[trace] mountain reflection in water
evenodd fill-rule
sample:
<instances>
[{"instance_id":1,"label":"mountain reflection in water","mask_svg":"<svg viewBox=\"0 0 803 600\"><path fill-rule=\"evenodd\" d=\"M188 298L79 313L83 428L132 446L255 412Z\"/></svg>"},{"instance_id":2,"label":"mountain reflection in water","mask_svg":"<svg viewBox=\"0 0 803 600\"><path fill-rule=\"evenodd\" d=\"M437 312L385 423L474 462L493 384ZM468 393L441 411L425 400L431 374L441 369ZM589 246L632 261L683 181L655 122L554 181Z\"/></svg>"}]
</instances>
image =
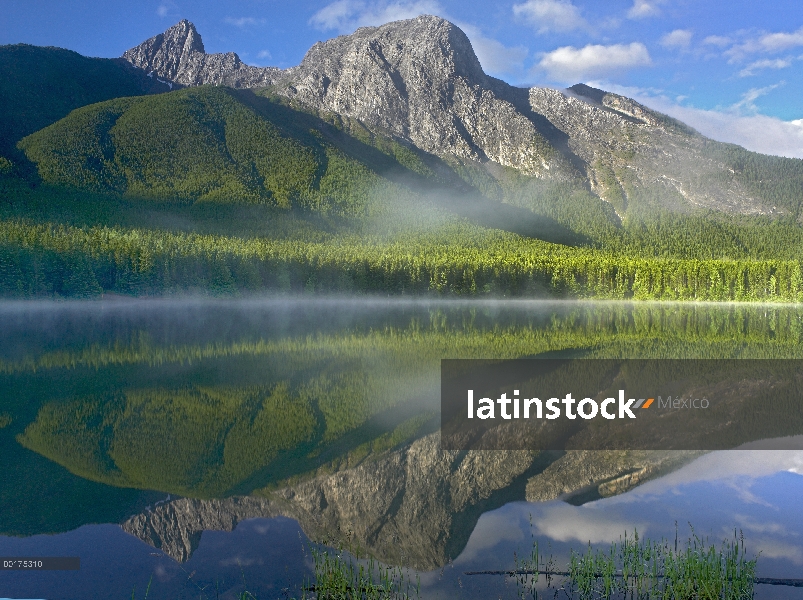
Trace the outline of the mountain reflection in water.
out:
<instances>
[{"instance_id":1,"label":"mountain reflection in water","mask_svg":"<svg viewBox=\"0 0 803 600\"><path fill-rule=\"evenodd\" d=\"M131 561L138 566L128 575L109 576L124 594L135 576L157 573L164 585L201 561L207 539L219 540L219 553L251 555L251 549L227 545L261 523L283 541L284 559L302 551L294 518L313 540L335 540L347 535L381 560L427 572L464 561L512 561L512 551L489 551L502 542L478 542L486 519L507 519L521 505L533 511L535 532L562 544L568 541L542 524L574 520L615 499L601 500L655 480L624 496L639 507L655 500L643 492L700 454L692 452L449 452L441 450L437 432L440 358L511 358L540 356L694 358L799 358L803 353L803 308L791 306L528 302L470 302L275 299L231 302L209 300L10 304L0 306L0 447L11 466L0 496L0 533L30 538L0 538L1 554L10 555L47 546L57 555L89 554L75 581L84 581L82 597L103 596L103 584L86 581L93 569ZM722 528L742 527L750 540L750 504L726 523L681 504L658 519ZM54 597L47 575L15 575L9 580L43 586L38 594ZM635 512L616 526L644 524L665 536L666 522L652 527ZM118 523L152 548L108 526L77 527L87 523ZM696 485L711 490L724 485L709 471ZM283 587L273 574L258 577L270 590ZM572 503L525 505L507 503L524 500L545 502L558 498ZM94 555L86 544L107 543L107 556ZM258 561L271 574L275 563L270 552ZM309 567L300 553L285 579L297 570ZM224 559L205 564L214 580ZM674 474L684 473L717 454L700 458ZM43 539L36 533L71 532ZM756 481L776 481L769 471ZM691 484L678 485L682 499Z\"/></svg>"}]
</instances>

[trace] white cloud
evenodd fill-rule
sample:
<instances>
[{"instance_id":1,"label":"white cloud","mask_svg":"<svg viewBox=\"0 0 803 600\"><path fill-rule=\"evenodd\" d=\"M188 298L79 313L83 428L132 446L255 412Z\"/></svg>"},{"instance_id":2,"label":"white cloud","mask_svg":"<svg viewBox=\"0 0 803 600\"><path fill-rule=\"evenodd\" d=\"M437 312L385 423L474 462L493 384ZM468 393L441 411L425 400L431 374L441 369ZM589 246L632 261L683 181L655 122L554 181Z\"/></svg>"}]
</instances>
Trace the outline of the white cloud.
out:
<instances>
[{"instance_id":1,"label":"white cloud","mask_svg":"<svg viewBox=\"0 0 803 600\"><path fill-rule=\"evenodd\" d=\"M513 9L514 15L537 27L538 33L544 33L548 31L554 31L563 32L586 27L587 23L580 13L579 9L567 0L529 0L522 4L514 4Z\"/></svg>"},{"instance_id":2,"label":"white cloud","mask_svg":"<svg viewBox=\"0 0 803 600\"><path fill-rule=\"evenodd\" d=\"M738 111L746 110L752 113L756 112L759 110L755 103L755 100L786 84L784 81L779 83L761 88L752 88L743 94L739 102L735 103L731 108L732 111Z\"/></svg>"},{"instance_id":3,"label":"white cloud","mask_svg":"<svg viewBox=\"0 0 803 600\"><path fill-rule=\"evenodd\" d=\"M168 0L160 3L156 10L156 14L161 18L174 18L178 16L178 11L177 7L174 2Z\"/></svg>"},{"instance_id":4,"label":"white cloud","mask_svg":"<svg viewBox=\"0 0 803 600\"><path fill-rule=\"evenodd\" d=\"M639 19L661 15L661 12L658 6L667 0L634 0L634 4L629 10L627 14L628 18L633 19Z\"/></svg>"},{"instance_id":5,"label":"white cloud","mask_svg":"<svg viewBox=\"0 0 803 600\"><path fill-rule=\"evenodd\" d=\"M737 144L749 150L766 154L796 158L803 158L803 119L788 121L760 114L744 114L744 110L756 112L755 100L780 85L748 90L734 106L720 110L708 110L680 105L657 92L619 86L605 82L587 82L592 86L630 97L647 106L682 121L708 137L718 141ZM722 460L722 474L733 474L732 466L753 469L764 459L772 462L771 469L780 469L779 463L792 460L787 469L803 473L803 453L776 453L767 451L750 454L745 451L737 462L733 450L720 454L715 453L701 460L712 460L715 456Z\"/></svg>"},{"instance_id":6,"label":"white cloud","mask_svg":"<svg viewBox=\"0 0 803 600\"><path fill-rule=\"evenodd\" d=\"M716 46L723 47L728 45L732 43L731 38L726 37L722 36L712 35L707 37L703 40L703 44Z\"/></svg>"},{"instance_id":7,"label":"white cloud","mask_svg":"<svg viewBox=\"0 0 803 600\"><path fill-rule=\"evenodd\" d=\"M751 541L751 551L760 552L761 558L774 559L785 559L797 565L803 565L803 548L796 545L783 542L774 537L768 538L759 538Z\"/></svg>"},{"instance_id":8,"label":"white cloud","mask_svg":"<svg viewBox=\"0 0 803 600\"><path fill-rule=\"evenodd\" d=\"M339 0L326 6L315 13L309 20L309 24L321 30L333 30L344 31L353 27L351 23L358 19L358 13L365 9L364 3L351 0Z\"/></svg>"},{"instance_id":9,"label":"white cloud","mask_svg":"<svg viewBox=\"0 0 803 600\"><path fill-rule=\"evenodd\" d=\"M729 62L739 62L743 60L748 56L762 53L769 54L781 52L803 46L803 27L792 33L781 32L769 33L765 33L759 36L734 45L725 52L725 55L729 57Z\"/></svg>"},{"instance_id":10,"label":"white cloud","mask_svg":"<svg viewBox=\"0 0 803 600\"><path fill-rule=\"evenodd\" d=\"M543 55L537 67L545 70L552 79L559 81L575 83L590 77L600 77L611 73L636 67L649 66L652 62L646 47L641 43L634 42L628 45L620 44L607 46L601 45L588 45L580 49L570 46L562 47Z\"/></svg>"},{"instance_id":11,"label":"white cloud","mask_svg":"<svg viewBox=\"0 0 803 600\"><path fill-rule=\"evenodd\" d=\"M265 23L265 19L259 19L252 17L241 17L237 18L231 17L227 17L223 20L229 24L240 28L244 28L261 24Z\"/></svg>"},{"instance_id":12,"label":"white cloud","mask_svg":"<svg viewBox=\"0 0 803 600\"><path fill-rule=\"evenodd\" d=\"M483 69L488 72L498 74L517 74L523 71L524 67L523 62L528 53L528 49L522 46L510 47L505 46L497 40L484 36L478 28L465 23L456 24L467 34Z\"/></svg>"},{"instance_id":13,"label":"white cloud","mask_svg":"<svg viewBox=\"0 0 803 600\"><path fill-rule=\"evenodd\" d=\"M790 59L766 59L753 62L739 72L739 76L742 77L752 76L756 74L756 72L765 69L782 69L791 66L792 62Z\"/></svg>"},{"instance_id":14,"label":"white cloud","mask_svg":"<svg viewBox=\"0 0 803 600\"><path fill-rule=\"evenodd\" d=\"M689 48L693 34L690 30L677 29L663 36L660 41L661 45L667 48L672 48L684 50Z\"/></svg>"},{"instance_id":15,"label":"white cloud","mask_svg":"<svg viewBox=\"0 0 803 600\"><path fill-rule=\"evenodd\" d=\"M262 50L258 52L257 57L261 59L271 59L272 57L270 51L266 50Z\"/></svg>"},{"instance_id":16,"label":"white cloud","mask_svg":"<svg viewBox=\"0 0 803 600\"><path fill-rule=\"evenodd\" d=\"M411 2L387 2L367 3L361 0L338 0L316 12L308 22L313 26L322 30L336 30L341 33L349 33L361 26L378 26L392 21L413 18L423 14L443 14L443 9L437 0L415 0Z\"/></svg>"},{"instance_id":17,"label":"white cloud","mask_svg":"<svg viewBox=\"0 0 803 600\"><path fill-rule=\"evenodd\" d=\"M803 451L787 450L735 450L717 451L704 455L678 470L658 479L646 483L620 497L621 501L636 502L644 502L643 496L651 496L659 495L682 486L702 482L710 483L717 481L730 482L744 487L752 480L782 472L803 472ZM648 105L652 108L668 114L666 105L662 105L660 99L653 98ZM714 111L700 111L698 112L721 114ZM678 118L686 112L672 115ZM640 102L647 99L638 98Z\"/></svg>"},{"instance_id":18,"label":"white cloud","mask_svg":"<svg viewBox=\"0 0 803 600\"><path fill-rule=\"evenodd\" d=\"M753 533L766 534L771 534L777 536L783 535L787 530L787 526L776 522L761 522L757 521L752 517L748 515L736 514L733 519L738 523L740 529Z\"/></svg>"},{"instance_id":19,"label":"white cloud","mask_svg":"<svg viewBox=\"0 0 803 600\"><path fill-rule=\"evenodd\" d=\"M606 513L602 519L602 512L593 504L576 507L566 504L556 504L544 508L541 517L532 523L538 533L560 542L566 542L575 540L584 543L609 543L613 540L619 539L625 532L632 534L635 528L642 536L648 528L646 523L642 522L638 523L630 519L617 520Z\"/></svg>"},{"instance_id":20,"label":"white cloud","mask_svg":"<svg viewBox=\"0 0 803 600\"><path fill-rule=\"evenodd\" d=\"M762 49L767 52L774 52L781 51L796 47L803 46L803 28L801 28L792 33L770 33L761 37L758 42Z\"/></svg>"},{"instance_id":21,"label":"white cloud","mask_svg":"<svg viewBox=\"0 0 803 600\"><path fill-rule=\"evenodd\" d=\"M517 542L525 538L519 522L503 512L499 511L482 514L471 534L465 548L456 562L460 564L469 562L493 548L500 543L507 541Z\"/></svg>"}]
</instances>

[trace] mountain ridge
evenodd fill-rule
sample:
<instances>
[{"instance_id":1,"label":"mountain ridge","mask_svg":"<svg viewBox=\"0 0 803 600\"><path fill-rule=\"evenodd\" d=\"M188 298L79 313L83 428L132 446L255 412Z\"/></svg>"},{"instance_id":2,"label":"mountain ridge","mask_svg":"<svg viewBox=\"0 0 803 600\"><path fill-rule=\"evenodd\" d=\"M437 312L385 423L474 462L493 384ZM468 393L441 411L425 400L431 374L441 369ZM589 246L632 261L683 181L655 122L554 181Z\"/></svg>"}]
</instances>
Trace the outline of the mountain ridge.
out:
<instances>
[{"instance_id":1,"label":"mountain ridge","mask_svg":"<svg viewBox=\"0 0 803 600\"><path fill-rule=\"evenodd\" d=\"M26 78L35 80L53 64L56 73L45 80L85 91L65 103L57 88L6 84L21 68L13 61L0 61L0 92L13 92L15 111L0 113L0 130L22 115L21 139L4 139L13 150L0 158L0 268L5 270L2 293L19 296L96 294L102 291L155 294L194 289L234 294L236 290L352 290L410 293L589 295L620 298L727 299L799 298L802 290L798 262L803 254L803 161L759 154L708 139L683 124L629 99L581 84L565 90L514 87L484 74L466 35L444 19L428 16L357 31L314 46L299 66L284 70L244 68L236 55L208 55L190 22L128 54L163 63L189 78L184 86L124 60L74 59L123 71L126 87L108 86L105 73L84 84L79 73L50 58L51 50L34 48ZM125 250L110 253L107 227L125 237ZM200 232L219 238L184 238ZM434 258L443 254L448 273Z\"/></svg>"},{"instance_id":2,"label":"mountain ridge","mask_svg":"<svg viewBox=\"0 0 803 600\"><path fill-rule=\"evenodd\" d=\"M215 54L206 54L202 39L194 25L186 20L182 20L164 32L156 35L124 53L121 58L148 73L184 86L190 86L207 84L224 85L237 88L246 88L270 85L282 70L272 67L260 68L244 64L237 54L232 52Z\"/></svg>"},{"instance_id":3,"label":"mountain ridge","mask_svg":"<svg viewBox=\"0 0 803 600\"><path fill-rule=\"evenodd\" d=\"M20 155L15 146L20 139L67 116L72 110L90 104L123 96L144 95L163 92L170 89L167 84L147 77L146 73L122 59L88 58L73 51L54 47L39 47L26 44L0 46L0 105L3 109L0 113L0 155L17 161Z\"/></svg>"},{"instance_id":4,"label":"mountain ridge","mask_svg":"<svg viewBox=\"0 0 803 600\"><path fill-rule=\"evenodd\" d=\"M737 214L772 215L797 212L797 207L780 206L746 186L727 162L727 145L709 140L688 126L625 97L579 84L563 91L540 87L518 88L485 74L466 34L450 21L431 15L369 27L313 45L298 66L287 69L245 66L235 54L204 54L200 33L186 20L125 53L122 58L182 85L212 84L261 89L324 113L332 113L358 120L373 131L391 134L423 151L459 164L478 164L492 170L498 165L537 179L581 185L613 206L621 218L638 188L656 190L657 204L670 210L685 212L701 208Z\"/></svg>"}]
</instances>

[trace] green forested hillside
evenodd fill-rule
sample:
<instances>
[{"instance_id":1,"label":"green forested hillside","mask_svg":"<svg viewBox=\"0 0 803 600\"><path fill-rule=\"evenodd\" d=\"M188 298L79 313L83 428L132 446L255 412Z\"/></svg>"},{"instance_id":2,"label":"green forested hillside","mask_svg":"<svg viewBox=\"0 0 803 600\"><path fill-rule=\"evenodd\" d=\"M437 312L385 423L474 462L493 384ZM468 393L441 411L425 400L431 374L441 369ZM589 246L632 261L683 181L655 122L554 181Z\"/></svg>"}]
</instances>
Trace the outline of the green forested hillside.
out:
<instances>
[{"instance_id":1,"label":"green forested hillside","mask_svg":"<svg viewBox=\"0 0 803 600\"><path fill-rule=\"evenodd\" d=\"M787 210L800 221L803 211L803 160L765 155L749 151L737 145L708 141L708 153L725 163L727 171L721 176L731 176L744 185L749 192L780 208Z\"/></svg>"},{"instance_id":2,"label":"green forested hillside","mask_svg":"<svg viewBox=\"0 0 803 600\"><path fill-rule=\"evenodd\" d=\"M619 212L578 183L549 183L514 171L426 153L338 115L320 114L262 92L205 86L156 95L119 98L78 108L62 119L22 139L18 146L38 172L36 179L0 174L0 293L9 296L91 296L107 291L130 294L297 292L424 293L472 295L534 295L701 300L803 300L803 232L798 215L801 162L762 156L720 144L711 145L747 188L777 199L783 216L748 217L701 210L669 211L656 200L654 189L627 188L627 209Z\"/></svg>"},{"instance_id":3,"label":"green forested hillside","mask_svg":"<svg viewBox=\"0 0 803 600\"><path fill-rule=\"evenodd\" d=\"M19 146L36 166L44 183L102 192L118 192L129 197L216 203L264 204L283 209L300 209L359 216L367 209L368 190L382 185L367 166L324 137L327 129L337 130L312 116L257 98L253 93L240 93L225 88L207 86L156 96L118 99L77 109L64 119L24 139ZM386 162L401 167L392 157L382 154Z\"/></svg>"},{"instance_id":4,"label":"green forested hillside","mask_svg":"<svg viewBox=\"0 0 803 600\"><path fill-rule=\"evenodd\" d=\"M20 139L68 115L73 109L93 103L119 97L140 95L152 91L168 91L168 86L148 78L144 72L135 69L123 61L84 57L75 52L58 48L19 44L0 46L0 156L12 161L19 157L14 148Z\"/></svg>"}]
</instances>

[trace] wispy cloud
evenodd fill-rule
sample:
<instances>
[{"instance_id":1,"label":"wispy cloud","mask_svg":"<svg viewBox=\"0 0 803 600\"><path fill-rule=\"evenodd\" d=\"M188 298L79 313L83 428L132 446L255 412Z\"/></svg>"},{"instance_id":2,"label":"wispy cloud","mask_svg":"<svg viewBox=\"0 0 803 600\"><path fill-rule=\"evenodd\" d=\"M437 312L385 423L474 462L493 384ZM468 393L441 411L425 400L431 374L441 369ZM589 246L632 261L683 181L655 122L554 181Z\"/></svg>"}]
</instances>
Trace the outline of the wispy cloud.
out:
<instances>
[{"instance_id":1,"label":"wispy cloud","mask_svg":"<svg viewBox=\"0 0 803 600\"><path fill-rule=\"evenodd\" d=\"M759 71L767 69L781 69L789 67L793 64L791 59L762 59L754 62L748 65L739 72L739 77L746 77L755 75Z\"/></svg>"},{"instance_id":2,"label":"wispy cloud","mask_svg":"<svg viewBox=\"0 0 803 600\"><path fill-rule=\"evenodd\" d=\"M524 538L523 532L518 522L507 515L499 512L491 512L482 515L475 527L464 550L459 557L458 564L469 562L486 552L500 543L506 541L516 542Z\"/></svg>"},{"instance_id":3,"label":"wispy cloud","mask_svg":"<svg viewBox=\"0 0 803 600\"><path fill-rule=\"evenodd\" d=\"M245 28L253 26L260 25L265 23L265 18L243 17L227 17L223 20L228 24L233 25L239 28Z\"/></svg>"},{"instance_id":4,"label":"wispy cloud","mask_svg":"<svg viewBox=\"0 0 803 600\"><path fill-rule=\"evenodd\" d=\"M728 482L748 488L753 480L785 471L798 473L803 472L803 451L793 450L734 450L710 452L678 470L658 479L646 483L618 499L623 502L644 502L644 496L659 495L686 485L702 482ZM720 111L701 110L685 107L679 107L664 97L654 96L641 96L630 88L607 86L610 90L630 97L654 109L679 119L694 127L704 135L708 135L699 124L724 114ZM801 135L799 148L803 151L803 125L800 126ZM769 117L763 119L778 121ZM725 113L725 117L733 117ZM727 122L734 122L732 118ZM710 135L714 139L720 139Z\"/></svg>"},{"instance_id":5,"label":"wispy cloud","mask_svg":"<svg viewBox=\"0 0 803 600\"><path fill-rule=\"evenodd\" d=\"M773 522L761 522L757 521L749 515L737 514L734 515L734 519L741 529L754 533L778 535L782 535L787 531L787 527L781 523Z\"/></svg>"},{"instance_id":6,"label":"wispy cloud","mask_svg":"<svg viewBox=\"0 0 803 600\"><path fill-rule=\"evenodd\" d=\"M620 86L606 82L589 82L590 85L631 97L645 105L675 118L689 125L707 137L718 141L737 144L749 150L766 154L796 158L803 158L803 119L788 121L761 114L754 101L783 84L748 90L734 105L715 110L703 109L683 105L658 92ZM763 474L783 469L803 473L803 452L735 451L713 453L701 459L703 465L715 459L723 478L736 478L744 474ZM683 470L683 474L693 474L697 471L691 466ZM672 482L675 475L670 475L666 482ZM741 452L735 461L736 452Z\"/></svg>"},{"instance_id":7,"label":"wispy cloud","mask_svg":"<svg viewBox=\"0 0 803 600\"><path fill-rule=\"evenodd\" d=\"M685 50L689 48L693 35L693 33L689 30L677 29L663 36L660 41L661 45L667 48Z\"/></svg>"},{"instance_id":8,"label":"wispy cloud","mask_svg":"<svg viewBox=\"0 0 803 600\"><path fill-rule=\"evenodd\" d=\"M647 49L642 43L635 42L628 45L623 44L607 45L588 45L582 48L577 48L570 46L562 47L548 53L544 54L537 67L545 71L554 80L564 82L576 82L593 77L603 77L612 73L619 72L637 67L651 66L652 61Z\"/></svg>"},{"instance_id":9,"label":"wispy cloud","mask_svg":"<svg viewBox=\"0 0 803 600\"><path fill-rule=\"evenodd\" d=\"M633 6L628 11L627 16L631 19L639 19L658 16L661 12L659 5L664 4L666 0L634 0Z\"/></svg>"},{"instance_id":10,"label":"wispy cloud","mask_svg":"<svg viewBox=\"0 0 803 600\"><path fill-rule=\"evenodd\" d=\"M529 0L521 4L514 4L513 9L514 15L535 27L539 33L545 33L551 31L564 32L588 27L586 20L582 17L578 8L568 0Z\"/></svg>"},{"instance_id":11,"label":"wispy cloud","mask_svg":"<svg viewBox=\"0 0 803 600\"><path fill-rule=\"evenodd\" d=\"M752 88L743 94L739 102L735 103L731 108L731 110L740 113L744 111L755 113L759 110L755 102L759 98L766 95L776 89L785 85L784 81L779 82L779 83L760 88Z\"/></svg>"},{"instance_id":12,"label":"wispy cloud","mask_svg":"<svg viewBox=\"0 0 803 600\"><path fill-rule=\"evenodd\" d=\"M761 556L768 559L785 559L797 565L803 565L803 548L797 545L780 541L775 537L762 537L751 541L751 545L752 549L760 552Z\"/></svg>"},{"instance_id":13,"label":"wispy cloud","mask_svg":"<svg viewBox=\"0 0 803 600\"><path fill-rule=\"evenodd\" d=\"M566 504L560 504L546 507L541 517L533 524L539 534L560 542L577 541L581 543L608 543L619 538L625 532L633 532L635 528L643 535L648 528L647 523L634 521L627 519L622 520L607 518L601 519L596 508L593 504L577 507Z\"/></svg>"},{"instance_id":14,"label":"wispy cloud","mask_svg":"<svg viewBox=\"0 0 803 600\"><path fill-rule=\"evenodd\" d=\"M528 49L523 46L507 47L497 40L486 36L475 26L464 23L456 23L468 36L479 61L484 70L492 73L517 75L524 72L524 60L528 54Z\"/></svg>"},{"instance_id":15,"label":"wispy cloud","mask_svg":"<svg viewBox=\"0 0 803 600\"><path fill-rule=\"evenodd\" d=\"M703 44L707 45L711 45L720 47L724 47L732 43L733 40L731 38L723 36L712 35L707 37L703 40Z\"/></svg>"},{"instance_id":16,"label":"wispy cloud","mask_svg":"<svg viewBox=\"0 0 803 600\"><path fill-rule=\"evenodd\" d=\"M271 59L272 55L270 51L266 50L262 50L258 52L257 57L257 58L262 59Z\"/></svg>"},{"instance_id":17,"label":"wispy cloud","mask_svg":"<svg viewBox=\"0 0 803 600\"><path fill-rule=\"evenodd\" d=\"M160 3L156 10L156 14L161 18L165 18L169 17L171 18L176 17L178 13L176 5L172 2L167 1Z\"/></svg>"},{"instance_id":18,"label":"wispy cloud","mask_svg":"<svg viewBox=\"0 0 803 600\"><path fill-rule=\"evenodd\" d=\"M730 47L725 53L731 63L740 62L750 56L758 54L769 54L785 52L798 47L803 47L803 26L801 28L791 33L785 32L766 32L757 36L746 39Z\"/></svg>"},{"instance_id":19,"label":"wispy cloud","mask_svg":"<svg viewBox=\"0 0 803 600\"><path fill-rule=\"evenodd\" d=\"M796 47L803 46L803 28L801 28L792 33L770 33L761 37L758 42L762 50L769 52L784 51Z\"/></svg>"}]
</instances>

